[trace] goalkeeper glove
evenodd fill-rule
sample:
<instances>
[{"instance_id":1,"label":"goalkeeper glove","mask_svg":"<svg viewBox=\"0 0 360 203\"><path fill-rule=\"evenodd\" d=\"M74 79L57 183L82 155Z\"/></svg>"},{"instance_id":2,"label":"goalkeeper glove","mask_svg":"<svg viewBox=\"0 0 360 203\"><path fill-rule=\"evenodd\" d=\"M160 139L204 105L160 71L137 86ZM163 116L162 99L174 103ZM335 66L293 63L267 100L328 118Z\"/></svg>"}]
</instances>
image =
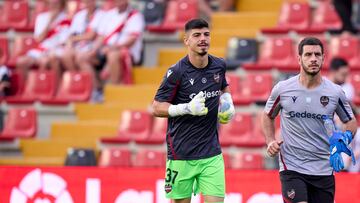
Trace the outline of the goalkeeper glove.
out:
<instances>
[{"instance_id":1,"label":"goalkeeper glove","mask_svg":"<svg viewBox=\"0 0 360 203\"><path fill-rule=\"evenodd\" d=\"M219 122L222 124L225 124L229 122L233 117L235 113L235 111L231 95L230 93L226 92L227 93L223 93L220 98L220 105L218 115Z\"/></svg>"},{"instance_id":2,"label":"goalkeeper glove","mask_svg":"<svg viewBox=\"0 0 360 203\"><path fill-rule=\"evenodd\" d=\"M188 114L196 116L202 116L207 114L208 113L208 109L209 108L205 107L205 96L204 92L200 91L189 103L186 103L174 105L170 105L168 112L171 117L179 116L183 115Z\"/></svg>"},{"instance_id":3,"label":"goalkeeper glove","mask_svg":"<svg viewBox=\"0 0 360 203\"><path fill-rule=\"evenodd\" d=\"M329 138L330 144L330 164L337 173L343 169L344 169L344 165L343 160L341 156L341 152L343 152L349 156L351 157L353 165L354 164L356 163L355 158L353 151L349 145L351 143L352 139L352 134L349 130L345 132L334 132L332 136Z\"/></svg>"}]
</instances>

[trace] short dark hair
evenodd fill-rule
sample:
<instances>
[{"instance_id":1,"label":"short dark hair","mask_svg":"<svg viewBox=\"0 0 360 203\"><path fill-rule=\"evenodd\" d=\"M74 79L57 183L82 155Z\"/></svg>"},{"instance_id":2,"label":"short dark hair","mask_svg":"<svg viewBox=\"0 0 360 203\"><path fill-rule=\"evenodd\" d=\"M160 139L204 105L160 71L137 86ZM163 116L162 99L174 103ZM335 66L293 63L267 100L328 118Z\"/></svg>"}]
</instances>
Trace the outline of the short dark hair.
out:
<instances>
[{"instance_id":1,"label":"short dark hair","mask_svg":"<svg viewBox=\"0 0 360 203\"><path fill-rule=\"evenodd\" d=\"M332 71L336 71L343 67L347 67L348 65L347 61L342 58L333 58L330 63L330 70Z\"/></svg>"},{"instance_id":2,"label":"short dark hair","mask_svg":"<svg viewBox=\"0 0 360 203\"><path fill-rule=\"evenodd\" d=\"M193 20L189 20L185 25L185 32L190 31L188 30L194 29L209 28L209 26L208 22L202 19L191 19Z\"/></svg>"},{"instance_id":3,"label":"short dark hair","mask_svg":"<svg viewBox=\"0 0 360 203\"><path fill-rule=\"evenodd\" d=\"M298 46L298 54L301 55L303 54L303 47L306 45L319 45L321 48L322 55L324 52L324 50L322 42L317 38L313 37L307 37L302 40L301 41Z\"/></svg>"}]
</instances>

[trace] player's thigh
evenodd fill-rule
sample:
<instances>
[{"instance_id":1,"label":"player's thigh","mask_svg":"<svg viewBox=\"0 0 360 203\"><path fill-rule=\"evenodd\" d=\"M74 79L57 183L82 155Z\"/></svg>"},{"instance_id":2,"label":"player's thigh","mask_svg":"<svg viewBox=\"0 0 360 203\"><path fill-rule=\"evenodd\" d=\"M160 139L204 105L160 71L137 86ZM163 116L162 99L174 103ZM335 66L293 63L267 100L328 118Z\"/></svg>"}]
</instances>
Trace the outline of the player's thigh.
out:
<instances>
[{"instance_id":1,"label":"player's thigh","mask_svg":"<svg viewBox=\"0 0 360 203\"><path fill-rule=\"evenodd\" d=\"M171 199L178 200L181 202L182 199L191 198L193 191L193 187L196 175L197 175L195 168L191 164L187 164L189 163L189 161L183 160L168 160L166 166L165 183L165 187L166 197Z\"/></svg>"},{"instance_id":2,"label":"player's thigh","mask_svg":"<svg viewBox=\"0 0 360 203\"><path fill-rule=\"evenodd\" d=\"M301 176L301 175L293 171L286 170L280 172L280 178L282 190L282 194L283 198L286 203L306 203L308 200L308 195L306 182L304 180Z\"/></svg>"},{"instance_id":3,"label":"player's thigh","mask_svg":"<svg viewBox=\"0 0 360 203\"><path fill-rule=\"evenodd\" d=\"M308 188L308 202L311 203L315 203L319 202L324 203L332 203L334 202L335 188L335 179L333 175L329 176L327 176L321 177L309 183L310 185Z\"/></svg>"},{"instance_id":4,"label":"player's thigh","mask_svg":"<svg viewBox=\"0 0 360 203\"><path fill-rule=\"evenodd\" d=\"M186 198L184 199L180 199L174 200L170 203L191 203L191 198Z\"/></svg>"},{"instance_id":5,"label":"player's thigh","mask_svg":"<svg viewBox=\"0 0 360 203\"><path fill-rule=\"evenodd\" d=\"M201 167L201 172L197 178L197 185L200 192L205 196L209 196L209 198L222 199L225 197L225 173L224 162L222 154L218 155L210 158L204 159L200 161Z\"/></svg>"}]
</instances>

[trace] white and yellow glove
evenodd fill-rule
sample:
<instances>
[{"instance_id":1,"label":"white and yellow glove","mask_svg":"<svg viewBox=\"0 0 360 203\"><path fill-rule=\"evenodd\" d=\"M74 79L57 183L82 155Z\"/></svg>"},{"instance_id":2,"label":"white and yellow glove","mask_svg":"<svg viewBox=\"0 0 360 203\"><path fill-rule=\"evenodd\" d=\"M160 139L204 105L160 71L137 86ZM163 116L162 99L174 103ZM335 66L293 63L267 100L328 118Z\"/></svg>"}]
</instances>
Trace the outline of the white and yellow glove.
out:
<instances>
[{"instance_id":1,"label":"white and yellow glove","mask_svg":"<svg viewBox=\"0 0 360 203\"><path fill-rule=\"evenodd\" d=\"M233 117L235 113L235 109L233 103L232 98L230 93L226 92L227 93L223 93L220 97L220 101L218 115L219 122L222 124L225 124L229 122Z\"/></svg>"},{"instance_id":2,"label":"white and yellow glove","mask_svg":"<svg viewBox=\"0 0 360 203\"><path fill-rule=\"evenodd\" d=\"M169 116L173 117L188 114L196 116L202 116L207 114L208 113L208 109L209 108L205 107L205 96L204 92L201 91L188 103L174 105L170 105L168 110Z\"/></svg>"}]
</instances>

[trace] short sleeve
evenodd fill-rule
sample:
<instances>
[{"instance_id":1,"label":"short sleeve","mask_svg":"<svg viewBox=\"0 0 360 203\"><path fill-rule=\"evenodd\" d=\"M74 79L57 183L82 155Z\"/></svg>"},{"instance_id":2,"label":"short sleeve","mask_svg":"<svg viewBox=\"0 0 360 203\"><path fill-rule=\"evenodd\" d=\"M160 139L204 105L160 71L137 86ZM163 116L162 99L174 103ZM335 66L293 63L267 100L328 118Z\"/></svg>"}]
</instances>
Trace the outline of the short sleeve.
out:
<instances>
[{"instance_id":1,"label":"short sleeve","mask_svg":"<svg viewBox=\"0 0 360 203\"><path fill-rule=\"evenodd\" d=\"M280 101L280 83L278 83L278 84L274 86L268 99L266 103L264 111L270 116L268 117L274 118L277 116L281 108Z\"/></svg>"},{"instance_id":2,"label":"short sleeve","mask_svg":"<svg viewBox=\"0 0 360 203\"><path fill-rule=\"evenodd\" d=\"M92 18L89 25L89 29L91 29L93 31L97 33L99 32L99 28L101 24L102 21L103 23L103 17L105 16L105 12L100 10L96 11L96 12L93 18L93 20Z\"/></svg>"},{"instance_id":3,"label":"short sleeve","mask_svg":"<svg viewBox=\"0 0 360 203\"><path fill-rule=\"evenodd\" d=\"M340 92L339 90L339 95L338 104L336 109L336 113L339 117L341 121L345 123L352 119L354 117L351 106L350 105L347 99L343 90L341 90Z\"/></svg>"},{"instance_id":4,"label":"short sleeve","mask_svg":"<svg viewBox=\"0 0 360 203\"><path fill-rule=\"evenodd\" d=\"M139 12L130 17L130 18L126 24L123 31L125 33L128 35L133 35L138 36L142 34L144 30L145 26L145 23L143 15Z\"/></svg>"},{"instance_id":5,"label":"short sleeve","mask_svg":"<svg viewBox=\"0 0 360 203\"><path fill-rule=\"evenodd\" d=\"M44 12L46 13L42 13L37 16L35 20L34 35L34 37L38 37L46 28L47 27L49 22L47 21L49 21L48 12Z\"/></svg>"},{"instance_id":6,"label":"short sleeve","mask_svg":"<svg viewBox=\"0 0 360 203\"><path fill-rule=\"evenodd\" d=\"M171 103L173 100L175 96L181 81L181 74L179 70L178 70L176 66L172 66L174 67L169 68L166 73L158 90L155 97L155 100L161 102L167 102Z\"/></svg>"}]
</instances>

